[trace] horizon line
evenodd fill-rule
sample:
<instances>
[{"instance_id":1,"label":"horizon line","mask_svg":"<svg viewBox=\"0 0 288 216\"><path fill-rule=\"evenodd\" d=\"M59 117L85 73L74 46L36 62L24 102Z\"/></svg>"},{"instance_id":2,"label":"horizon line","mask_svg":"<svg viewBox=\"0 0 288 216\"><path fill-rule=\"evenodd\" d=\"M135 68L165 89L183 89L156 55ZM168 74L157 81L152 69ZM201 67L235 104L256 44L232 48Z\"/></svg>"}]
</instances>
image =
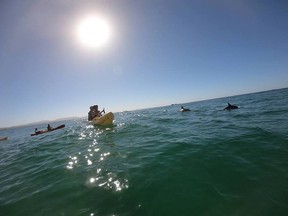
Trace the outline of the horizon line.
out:
<instances>
[{"instance_id":1,"label":"horizon line","mask_svg":"<svg viewBox=\"0 0 288 216\"><path fill-rule=\"evenodd\" d=\"M63 120L69 120L79 118L85 118L85 116L79 117L81 116L75 116L71 117L67 117L59 118L51 120L42 120L34 122L21 124L12 126L5 127L1 127L0 130L4 130L21 127L25 127L31 125L31 126L34 125L38 124L51 123ZM242 93L234 95L226 96L222 96L214 98L211 98L194 101L187 102L173 103L172 105L183 104L202 101L219 99L229 97L239 96L248 94L252 94L265 92L270 91L279 90L288 88L288 87L281 87L279 88L274 88L272 89L259 91L247 93ZM163 105L154 107L150 107L142 108L131 110L127 110L115 112L116 113L134 111L148 109L156 108L160 107L171 106L171 103L170 105Z\"/></svg>"}]
</instances>

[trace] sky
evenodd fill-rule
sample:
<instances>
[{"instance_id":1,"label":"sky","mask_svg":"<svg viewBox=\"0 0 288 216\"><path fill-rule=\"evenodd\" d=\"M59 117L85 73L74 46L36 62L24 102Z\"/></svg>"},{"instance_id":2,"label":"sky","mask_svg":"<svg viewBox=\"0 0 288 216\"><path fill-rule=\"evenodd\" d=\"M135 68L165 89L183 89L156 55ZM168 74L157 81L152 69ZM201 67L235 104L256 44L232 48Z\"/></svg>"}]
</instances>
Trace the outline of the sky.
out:
<instances>
[{"instance_id":1,"label":"sky","mask_svg":"<svg viewBox=\"0 0 288 216\"><path fill-rule=\"evenodd\" d=\"M9 127L44 120L50 120L74 116L86 116L91 105L98 104L100 109L115 112L162 106L178 103L182 103L288 87L288 2L284 0L240 0L236 1L226 0L124 0L59 0L55 1L45 0L2 0L0 6L0 127ZM105 20L110 30L109 40L100 47L88 47L80 43L76 29L82 19L89 15L95 15Z\"/></svg>"}]
</instances>

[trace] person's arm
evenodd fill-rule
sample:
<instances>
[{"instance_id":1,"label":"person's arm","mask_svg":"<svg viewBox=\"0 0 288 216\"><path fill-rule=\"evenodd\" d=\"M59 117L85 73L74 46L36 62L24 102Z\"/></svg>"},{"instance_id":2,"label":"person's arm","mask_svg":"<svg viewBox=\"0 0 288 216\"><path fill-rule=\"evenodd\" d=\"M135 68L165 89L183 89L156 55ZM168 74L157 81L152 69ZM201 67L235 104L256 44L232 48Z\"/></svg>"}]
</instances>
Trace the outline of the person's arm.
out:
<instances>
[{"instance_id":1,"label":"person's arm","mask_svg":"<svg viewBox=\"0 0 288 216\"><path fill-rule=\"evenodd\" d=\"M105 108L102 108L104 109L100 112L102 113L102 111L105 115Z\"/></svg>"}]
</instances>

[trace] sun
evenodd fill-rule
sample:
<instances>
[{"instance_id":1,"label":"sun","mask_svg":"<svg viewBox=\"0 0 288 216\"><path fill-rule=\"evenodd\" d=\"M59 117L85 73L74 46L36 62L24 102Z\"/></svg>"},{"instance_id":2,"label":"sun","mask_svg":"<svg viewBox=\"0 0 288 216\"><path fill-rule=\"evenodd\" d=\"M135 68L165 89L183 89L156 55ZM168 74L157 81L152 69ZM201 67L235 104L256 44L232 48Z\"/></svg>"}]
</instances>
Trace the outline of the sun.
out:
<instances>
[{"instance_id":1,"label":"sun","mask_svg":"<svg viewBox=\"0 0 288 216\"><path fill-rule=\"evenodd\" d=\"M82 44L86 47L91 48L97 48L101 47L105 45L109 42L111 35L111 31L110 26L106 20L104 18L96 16L87 16L83 18L82 18L78 24L76 29L76 33L77 37L81 44Z\"/></svg>"}]
</instances>

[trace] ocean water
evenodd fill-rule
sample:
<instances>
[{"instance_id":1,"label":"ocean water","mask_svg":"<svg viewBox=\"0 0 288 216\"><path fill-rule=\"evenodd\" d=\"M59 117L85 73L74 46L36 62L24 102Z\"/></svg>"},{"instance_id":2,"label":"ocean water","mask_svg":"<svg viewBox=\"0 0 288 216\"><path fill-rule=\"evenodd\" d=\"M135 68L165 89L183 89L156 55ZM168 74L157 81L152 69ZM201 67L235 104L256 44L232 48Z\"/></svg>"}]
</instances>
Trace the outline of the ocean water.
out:
<instances>
[{"instance_id":1,"label":"ocean water","mask_svg":"<svg viewBox=\"0 0 288 216\"><path fill-rule=\"evenodd\" d=\"M113 127L104 128L88 125L85 119L77 119L64 122L53 122L52 127L65 123L66 128L49 133L31 137L35 127L43 128L47 125L29 126L0 130L0 136L9 136L9 140L0 142L0 215L18 216L22 215L37 216L58 216L85 215L89 216L172 215L218 216L222 215L243 216L287 215L288 209L288 88L264 92L149 109L116 113ZM239 105L239 110L222 111L228 102ZM190 108L191 112L183 113L179 111L181 105Z\"/></svg>"}]
</instances>

